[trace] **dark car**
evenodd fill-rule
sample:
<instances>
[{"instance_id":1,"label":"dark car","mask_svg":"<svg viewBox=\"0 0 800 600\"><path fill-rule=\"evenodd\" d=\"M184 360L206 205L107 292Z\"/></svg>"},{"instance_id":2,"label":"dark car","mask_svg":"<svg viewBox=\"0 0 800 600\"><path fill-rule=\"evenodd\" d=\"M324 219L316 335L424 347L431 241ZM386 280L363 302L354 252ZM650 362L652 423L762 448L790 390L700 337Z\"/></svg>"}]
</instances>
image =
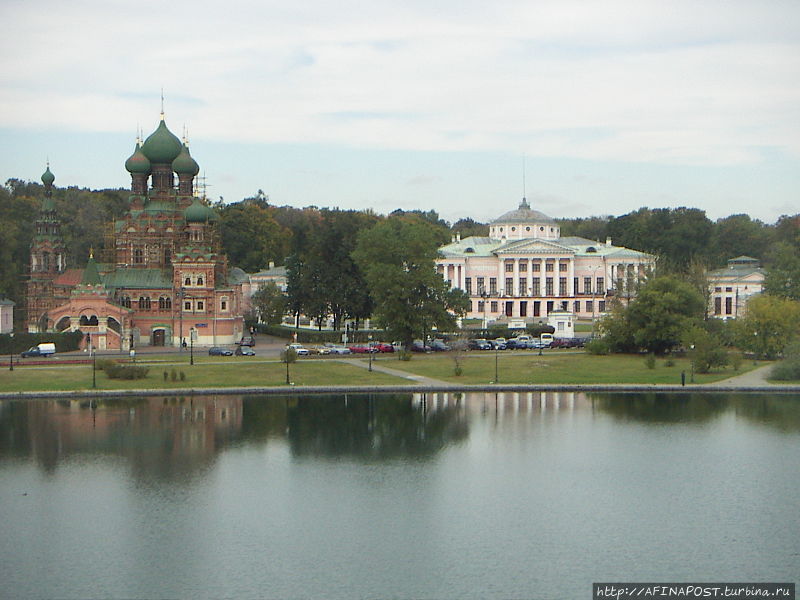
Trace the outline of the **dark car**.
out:
<instances>
[{"instance_id":1,"label":"dark car","mask_svg":"<svg viewBox=\"0 0 800 600\"><path fill-rule=\"evenodd\" d=\"M445 343L441 340L435 340L431 342L430 346L433 351L448 351L452 348Z\"/></svg>"},{"instance_id":2,"label":"dark car","mask_svg":"<svg viewBox=\"0 0 800 600\"><path fill-rule=\"evenodd\" d=\"M473 339L468 341L468 348L472 350L492 350L492 344L488 340L484 339Z\"/></svg>"},{"instance_id":3,"label":"dark car","mask_svg":"<svg viewBox=\"0 0 800 600\"><path fill-rule=\"evenodd\" d=\"M256 345L255 342L255 338L251 336L245 336L241 338L241 339L238 343L239 346L247 346L252 347Z\"/></svg>"},{"instance_id":4,"label":"dark car","mask_svg":"<svg viewBox=\"0 0 800 600\"><path fill-rule=\"evenodd\" d=\"M227 348L219 347L210 347L207 353L211 356L232 356L233 352Z\"/></svg>"},{"instance_id":5,"label":"dark car","mask_svg":"<svg viewBox=\"0 0 800 600\"><path fill-rule=\"evenodd\" d=\"M430 352L431 348L429 345L425 344L420 340L415 340L412 344L412 349L411 347L412 352Z\"/></svg>"},{"instance_id":6,"label":"dark car","mask_svg":"<svg viewBox=\"0 0 800 600\"><path fill-rule=\"evenodd\" d=\"M238 346L235 351L234 354L238 356L255 356L255 352L251 347L245 346Z\"/></svg>"}]
</instances>

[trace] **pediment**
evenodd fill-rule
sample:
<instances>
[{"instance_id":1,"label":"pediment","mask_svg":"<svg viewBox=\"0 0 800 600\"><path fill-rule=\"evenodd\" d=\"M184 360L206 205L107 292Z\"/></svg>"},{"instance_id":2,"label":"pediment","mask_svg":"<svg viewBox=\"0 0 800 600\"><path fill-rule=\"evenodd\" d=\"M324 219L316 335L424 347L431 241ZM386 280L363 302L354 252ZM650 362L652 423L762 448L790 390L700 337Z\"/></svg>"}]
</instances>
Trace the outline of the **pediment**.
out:
<instances>
[{"instance_id":1,"label":"pediment","mask_svg":"<svg viewBox=\"0 0 800 600\"><path fill-rule=\"evenodd\" d=\"M525 239L527 240L511 241L495 249L494 253L498 255L505 254L528 254L541 255L545 254L574 255L576 251L572 248L550 241L539 239Z\"/></svg>"}]
</instances>

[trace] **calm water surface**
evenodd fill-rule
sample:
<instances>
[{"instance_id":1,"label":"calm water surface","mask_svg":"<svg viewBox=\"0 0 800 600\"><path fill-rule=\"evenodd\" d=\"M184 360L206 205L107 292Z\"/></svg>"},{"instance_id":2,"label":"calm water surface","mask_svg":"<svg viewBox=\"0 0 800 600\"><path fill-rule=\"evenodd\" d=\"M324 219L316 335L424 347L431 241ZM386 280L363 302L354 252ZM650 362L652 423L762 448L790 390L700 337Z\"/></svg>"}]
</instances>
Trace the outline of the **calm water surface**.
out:
<instances>
[{"instance_id":1,"label":"calm water surface","mask_svg":"<svg viewBox=\"0 0 800 600\"><path fill-rule=\"evenodd\" d=\"M466 395L150 398L89 404L73 401L0 402L0 597L23 598L590 598L592 581L797 581L800 570L800 398L793 396L671 395L491 394Z\"/></svg>"}]
</instances>

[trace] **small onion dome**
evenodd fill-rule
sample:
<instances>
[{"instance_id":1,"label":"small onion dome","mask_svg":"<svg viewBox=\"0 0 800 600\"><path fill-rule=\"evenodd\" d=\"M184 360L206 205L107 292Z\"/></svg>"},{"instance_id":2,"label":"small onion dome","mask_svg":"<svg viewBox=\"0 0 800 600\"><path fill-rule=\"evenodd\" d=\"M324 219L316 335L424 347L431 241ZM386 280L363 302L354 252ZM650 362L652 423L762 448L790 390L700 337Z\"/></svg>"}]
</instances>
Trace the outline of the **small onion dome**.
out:
<instances>
[{"instance_id":1,"label":"small onion dome","mask_svg":"<svg viewBox=\"0 0 800 600\"><path fill-rule=\"evenodd\" d=\"M126 160L125 165L126 170L132 174L141 174L148 175L151 171L151 165L150 161L144 153L142 152L140 144L137 142L134 153Z\"/></svg>"},{"instance_id":2,"label":"small onion dome","mask_svg":"<svg viewBox=\"0 0 800 600\"><path fill-rule=\"evenodd\" d=\"M186 208L184 212L184 216L187 222L196 223L211 221L215 221L219 218L215 211L208 206L202 203L196 196L191 205Z\"/></svg>"},{"instance_id":3,"label":"small onion dome","mask_svg":"<svg viewBox=\"0 0 800 600\"><path fill-rule=\"evenodd\" d=\"M180 153L172 163L172 168L174 172L180 175L187 175L196 176L199 172L199 164L190 156L188 148L186 145L182 145Z\"/></svg>"},{"instance_id":4,"label":"small onion dome","mask_svg":"<svg viewBox=\"0 0 800 600\"><path fill-rule=\"evenodd\" d=\"M41 177L41 181L47 186L51 186L55 180L55 176L53 174L50 170L48 165L46 170Z\"/></svg>"},{"instance_id":5,"label":"small onion dome","mask_svg":"<svg viewBox=\"0 0 800 600\"><path fill-rule=\"evenodd\" d=\"M156 131L147 138L141 148L145 156L153 163L171 163L180 153L183 145L179 139L167 127L164 120L162 119Z\"/></svg>"}]
</instances>

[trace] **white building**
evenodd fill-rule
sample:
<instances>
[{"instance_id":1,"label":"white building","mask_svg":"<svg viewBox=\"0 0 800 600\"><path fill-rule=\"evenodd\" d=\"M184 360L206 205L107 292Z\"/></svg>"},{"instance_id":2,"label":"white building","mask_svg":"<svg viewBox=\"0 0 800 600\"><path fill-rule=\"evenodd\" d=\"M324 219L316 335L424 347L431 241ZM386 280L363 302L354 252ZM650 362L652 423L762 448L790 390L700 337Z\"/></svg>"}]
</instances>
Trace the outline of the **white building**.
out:
<instances>
[{"instance_id":1,"label":"white building","mask_svg":"<svg viewBox=\"0 0 800 600\"><path fill-rule=\"evenodd\" d=\"M745 256L741 256L729 260L726 268L708 272L708 277L710 296L710 304L709 309L712 315L725 320L744 316L747 303L752 296L762 292L766 273L761 267L758 259Z\"/></svg>"},{"instance_id":2,"label":"white building","mask_svg":"<svg viewBox=\"0 0 800 600\"><path fill-rule=\"evenodd\" d=\"M518 209L508 212L489 224L489 237L453 238L451 243L440 248L440 256L437 262L438 272L454 287L466 291L471 301L467 318L478 318L488 321L524 319L528 322L544 322L552 311L571 311L578 318L592 318L605 311L612 296L630 298L635 292L639 281L643 280L654 266L655 256L638 251L612 245L611 238L602 243L578 237L561 237L558 222L540 212L532 209L524 198Z\"/></svg>"},{"instance_id":3,"label":"white building","mask_svg":"<svg viewBox=\"0 0 800 600\"><path fill-rule=\"evenodd\" d=\"M0 334L13 333L13 316L15 303L10 300L0 298Z\"/></svg>"}]
</instances>

